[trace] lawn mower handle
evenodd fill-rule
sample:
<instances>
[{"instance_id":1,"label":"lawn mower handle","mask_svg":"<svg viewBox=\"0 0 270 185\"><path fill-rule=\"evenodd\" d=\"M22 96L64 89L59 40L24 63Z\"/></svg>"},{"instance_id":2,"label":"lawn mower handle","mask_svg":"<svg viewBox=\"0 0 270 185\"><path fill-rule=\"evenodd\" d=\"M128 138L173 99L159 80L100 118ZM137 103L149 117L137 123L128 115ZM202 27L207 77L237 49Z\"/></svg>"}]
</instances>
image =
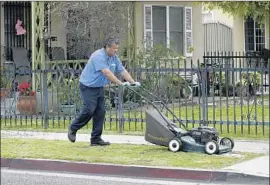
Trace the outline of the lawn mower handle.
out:
<instances>
[{"instance_id":1,"label":"lawn mower handle","mask_svg":"<svg viewBox=\"0 0 270 185\"><path fill-rule=\"evenodd\" d=\"M158 108L153 102L154 101L152 101L145 97L140 93L135 90L136 89L140 89L142 90L156 99L164 106L162 107L165 107L182 126L187 130L186 126L182 123L182 122L168 107L162 100L158 97L141 86L137 86L134 84L129 85L131 86L124 86L126 87L133 92L139 95L140 96L153 106L163 118L171 128L171 129L175 130L174 129L162 114Z\"/></svg>"}]
</instances>

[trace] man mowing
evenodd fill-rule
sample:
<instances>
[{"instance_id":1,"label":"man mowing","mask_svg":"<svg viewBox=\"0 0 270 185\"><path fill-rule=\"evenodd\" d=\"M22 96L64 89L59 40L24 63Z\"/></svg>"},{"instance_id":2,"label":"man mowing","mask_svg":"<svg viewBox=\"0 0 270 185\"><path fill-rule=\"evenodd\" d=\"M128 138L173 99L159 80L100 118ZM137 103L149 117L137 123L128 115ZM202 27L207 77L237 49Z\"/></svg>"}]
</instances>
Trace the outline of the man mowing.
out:
<instances>
[{"instance_id":1,"label":"man mowing","mask_svg":"<svg viewBox=\"0 0 270 185\"><path fill-rule=\"evenodd\" d=\"M116 54L118 50L119 44L119 39L113 37L109 37L104 43L104 47L94 52L90 57L87 63L80 76L79 85L80 92L83 103L83 106L80 112L72 122L68 129L68 139L72 142L76 142L76 132L84 126L93 118L93 126L92 130L90 143L92 146L101 145L109 145L110 143L105 141L101 138L105 116L105 102L104 87L111 82L116 84L120 86L128 86L133 83L136 86L140 86L140 82L135 82L131 76L124 67L120 61ZM120 73L122 77L127 81L122 83L113 73Z\"/></svg>"}]
</instances>

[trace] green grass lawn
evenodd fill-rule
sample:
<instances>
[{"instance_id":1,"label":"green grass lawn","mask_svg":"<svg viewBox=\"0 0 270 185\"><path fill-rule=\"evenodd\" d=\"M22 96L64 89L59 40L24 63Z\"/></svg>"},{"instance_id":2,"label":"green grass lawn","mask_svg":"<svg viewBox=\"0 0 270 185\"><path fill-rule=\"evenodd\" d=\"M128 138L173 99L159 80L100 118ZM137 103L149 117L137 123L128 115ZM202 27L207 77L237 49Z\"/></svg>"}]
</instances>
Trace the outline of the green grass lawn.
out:
<instances>
[{"instance_id":1,"label":"green grass lawn","mask_svg":"<svg viewBox=\"0 0 270 185\"><path fill-rule=\"evenodd\" d=\"M33 140L35 139L7 139L1 138L1 157L6 158L31 158L65 160L93 163L104 163L136 165L158 166L179 167L214 169L222 168L228 166L263 155L264 154L244 153L232 153L240 155L211 155L196 153L187 153L183 152L173 153L167 150L168 147L124 144L114 144L104 147L90 147L88 142L80 142L72 143L65 141Z\"/></svg>"},{"instance_id":2,"label":"green grass lawn","mask_svg":"<svg viewBox=\"0 0 270 185\"><path fill-rule=\"evenodd\" d=\"M260 122L265 121L263 122L268 122L270 121L269 116L269 106L256 106L256 115L255 112L255 105L252 110L252 106L239 106L231 107L233 106L218 108L220 107L215 107L209 106L208 109L207 114L208 120L213 120L217 121L221 120L226 121L248 121L248 115L250 115L250 121L256 121ZM198 107L199 106L196 106L192 107L188 107L186 108L184 107L180 109L176 106L174 110L175 114L185 120L198 120L203 117L202 116L202 108Z\"/></svg>"},{"instance_id":3,"label":"green grass lawn","mask_svg":"<svg viewBox=\"0 0 270 185\"><path fill-rule=\"evenodd\" d=\"M248 119L248 115L250 115L250 121L254 121L256 120L261 123L264 119L265 123L270 121L269 114L269 106L267 105L262 106L260 105L254 106L253 109L251 104L250 106L244 105L246 106L234 106L236 107L231 106L225 107L227 106L218 107L208 106L208 111L207 117L208 115L208 120L213 120L220 121L218 120L241 121L247 121ZM190 120L192 119L197 120L202 119L202 111L203 113L202 107L195 105L197 106L185 106L181 107L177 106L170 107L170 108L174 113L175 115L180 117L184 120ZM145 118L145 115L143 110L138 109L138 110L125 111L124 116L126 118ZM112 111L111 114L108 111L107 114L109 114L115 118L117 114L116 115L116 111ZM256 112L256 116L255 118L255 114Z\"/></svg>"}]
</instances>

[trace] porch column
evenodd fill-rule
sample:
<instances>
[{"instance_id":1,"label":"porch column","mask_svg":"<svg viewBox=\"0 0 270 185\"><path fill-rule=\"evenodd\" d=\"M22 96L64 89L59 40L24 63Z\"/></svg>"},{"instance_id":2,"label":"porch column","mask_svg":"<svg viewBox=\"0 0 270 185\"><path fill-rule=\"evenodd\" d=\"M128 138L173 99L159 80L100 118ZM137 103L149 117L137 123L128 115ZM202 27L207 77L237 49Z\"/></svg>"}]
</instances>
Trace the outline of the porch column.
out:
<instances>
[{"instance_id":1,"label":"porch column","mask_svg":"<svg viewBox=\"0 0 270 185\"><path fill-rule=\"evenodd\" d=\"M44 26L44 2L40 1L41 2L32 2L31 10L32 14L32 70L43 69L45 69L45 48L43 36ZM40 79L40 75L34 72L33 74L32 81L32 86L35 91L40 88L40 87L42 83L42 79Z\"/></svg>"},{"instance_id":2,"label":"porch column","mask_svg":"<svg viewBox=\"0 0 270 185\"><path fill-rule=\"evenodd\" d=\"M134 15L135 7L135 2L130 2L129 6L128 7L128 43L127 50L128 66L131 67L131 62L135 63L135 56L136 50L135 52L136 47L135 38L135 19ZM134 67L133 65L132 67Z\"/></svg>"},{"instance_id":3,"label":"porch column","mask_svg":"<svg viewBox=\"0 0 270 185\"><path fill-rule=\"evenodd\" d=\"M0 2L0 44L2 48L2 45L4 45L4 10L3 6L4 2ZM2 70L4 59L3 61L3 57L2 57L4 53L4 50L3 52L1 47L0 54L1 63L0 65Z\"/></svg>"}]
</instances>

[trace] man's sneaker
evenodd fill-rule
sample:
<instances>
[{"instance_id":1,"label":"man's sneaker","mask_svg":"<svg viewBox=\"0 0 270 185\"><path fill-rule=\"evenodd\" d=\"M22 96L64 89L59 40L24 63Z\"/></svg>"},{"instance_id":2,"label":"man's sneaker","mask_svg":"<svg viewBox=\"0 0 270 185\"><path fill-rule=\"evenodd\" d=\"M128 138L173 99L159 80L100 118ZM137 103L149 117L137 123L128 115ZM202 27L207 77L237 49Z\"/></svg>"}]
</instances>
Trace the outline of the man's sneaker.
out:
<instances>
[{"instance_id":1,"label":"man's sneaker","mask_svg":"<svg viewBox=\"0 0 270 185\"><path fill-rule=\"evenodd\" d=\"M76 140L76 131L72 131L70 127L68 129L68 138L70 141L71 142L75 142Z\"/></svg>"},{"instance_id":2,"label":"man's sneaker","mask_svg":"<svg viewBox=\"0 0 270 185\"><path fill-rule=\"evenodd\" d=\"M106 142L101 139L95 141L93 140L91 140L91 146L101 146L110 145L110 142Z\"/></svg>"}]
</instances>

